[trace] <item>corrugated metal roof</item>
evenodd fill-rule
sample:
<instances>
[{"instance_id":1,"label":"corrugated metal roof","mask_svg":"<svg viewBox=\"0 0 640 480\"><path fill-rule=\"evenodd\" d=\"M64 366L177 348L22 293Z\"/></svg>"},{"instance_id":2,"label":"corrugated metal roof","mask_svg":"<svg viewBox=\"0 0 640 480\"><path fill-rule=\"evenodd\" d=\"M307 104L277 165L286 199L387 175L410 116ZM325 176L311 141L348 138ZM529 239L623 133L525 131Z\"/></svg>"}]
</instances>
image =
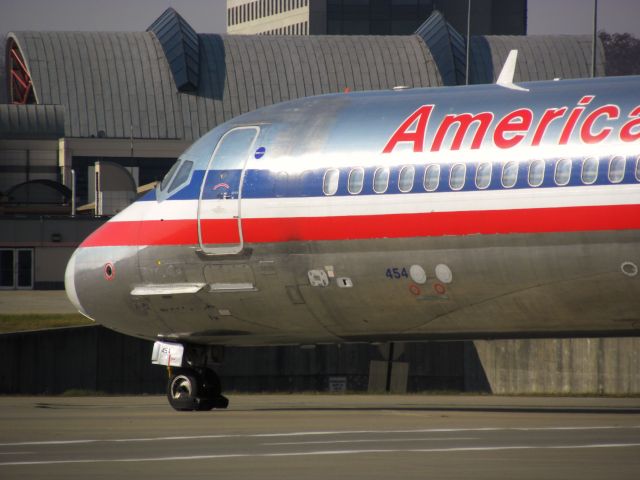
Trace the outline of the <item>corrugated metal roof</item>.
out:
<instances>
[{"instance_id":1,"label":"corrugated metal roof","mask_svg":"<svg viewBox=\"0 0 640 480\"><path fill-rule=\"evenodd\" d=\"M514 78L515 82L543 80L591 77L591 59L592 37L587 35L561 35L559 36L475 36L471 39L471 83L477 84L494 82L497 78L510 50L517 49L519 53ZM604 76L604 54L601 43L598 52L596 71L598 76Z\"/></svg>"},{"instance_id":2,"label":"corrugated metal roof","mask_svg":"<svg viewBox=\"0 0 640 480\"><path fill-rule=\"evenodd\" d=\"M589 77L591 70L591 44L592 40L590 36L577 36L561 35L559 36L475 36L471 38L470 75L470 83L491 83L495 81L510 50L515 49L519 50L515 81L549 80L555 78L576 78ZM416 32L429 47L446 85L459 85L465 83L466 47L465 38L448 23L440 12L434 11ZM604 51L600 44L597 66L598 75L604 75Z\"/></svg>"},{"instance_id":3,"label":"corrugated metal roof","mask_svg":"<svg viewBox=\"0 0 640 480\"><path fill-rule=\"evenodd\" d=\"M151 32L111 33L76 32L18 32L12 34L28 62L38 101L44 104L60 104L66 107L65 125L66 135L72 137L103 136L107 138L196 139L218 124L248 111L274 103L306 96L350 90L386 89L399 85L418 87L443 85L430 50L418 36L300 36L292 37L199 35L200 63L198 90L189 94L177 91L172 72L158 38Z\"/></svg>"},{"instance_id":4,"label":"corrugated metal roof","mask_svg":"<svg viewBox=\"0 0 640 480\"><path fill-rule=\"evenodd\" d=\"M64 126L64 107L59 105L22 105L0 104L0 139L57 139L63 137L65 133Z\"/></svg>"},{"instance_id":5,"label":"corrugated metal roof","mask_svg":"<svg viewBox=\"0 0 640 480\"><path fill-rule=\"evenodd\" d=\"M198 89L200 60L199 53L199 39L195 31L173 8L169 8L146 30L155 34L161 44L173 75L178 91L194 91Z\"/></svg>"}]
</instances>

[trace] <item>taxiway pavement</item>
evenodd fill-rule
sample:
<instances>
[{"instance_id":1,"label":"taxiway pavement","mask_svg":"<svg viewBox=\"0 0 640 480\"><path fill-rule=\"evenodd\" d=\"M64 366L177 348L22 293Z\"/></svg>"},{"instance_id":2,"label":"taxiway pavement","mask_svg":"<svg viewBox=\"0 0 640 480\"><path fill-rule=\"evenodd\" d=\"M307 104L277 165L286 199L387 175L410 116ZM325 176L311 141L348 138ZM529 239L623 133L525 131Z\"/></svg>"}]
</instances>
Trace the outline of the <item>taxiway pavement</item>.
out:
<instances>
[{"instance_id":1,"label":"taxiway pavement","mask_svg":"<svg viewBox=\"0 0 640 480\"><path fill-rule=\"evenodd\" d=\"M163 397L0 397L0 479L136 478L313 479L450 479L638 479L640 474L640 398L582 398L391 395L230 395L230 409L210 412L174 412Z\"/></svg>"}]
</instances>

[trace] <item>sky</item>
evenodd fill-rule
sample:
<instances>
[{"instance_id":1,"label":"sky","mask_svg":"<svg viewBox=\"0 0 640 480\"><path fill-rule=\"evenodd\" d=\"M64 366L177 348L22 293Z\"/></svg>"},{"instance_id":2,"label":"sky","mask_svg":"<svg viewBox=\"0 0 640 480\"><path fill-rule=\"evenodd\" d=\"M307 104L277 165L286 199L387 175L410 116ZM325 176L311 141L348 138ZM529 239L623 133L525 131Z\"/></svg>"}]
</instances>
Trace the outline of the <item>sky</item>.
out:
<instances>
[{"instance_id":1,"label":"sky","mask_svg":"<svg viewBox=\"0 0 640 480\"><path fill-rule=\"evenodd\" d=\"M0 0L0 36L12 30L26 30L144 31L167 7L172 6L200 33L224 33L226 28L225 10L227 0L17 0ZM528 0L528 34L589 34L592 30L592 18L593 0ZM599 28L611 32L629 32L640 37L640 0L599 0Z\"/></svg>"}]
</instances>

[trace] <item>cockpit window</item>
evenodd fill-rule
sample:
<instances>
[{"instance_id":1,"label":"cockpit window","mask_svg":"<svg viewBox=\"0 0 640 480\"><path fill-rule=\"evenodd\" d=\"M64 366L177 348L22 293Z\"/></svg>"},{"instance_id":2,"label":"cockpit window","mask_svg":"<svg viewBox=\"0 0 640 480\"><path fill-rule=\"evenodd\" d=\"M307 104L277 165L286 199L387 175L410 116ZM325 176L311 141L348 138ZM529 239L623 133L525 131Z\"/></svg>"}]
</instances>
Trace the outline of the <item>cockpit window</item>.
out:
<instances>
[{"instance_id":1,"label":"cockpit window","mask_svg":"<svg viewBox=\"0 0 640 480\"><path fill-rule=\"evenodd\" d=\"M168 172L163 179L160 186L161 190L166 190L166 189L170 183L181 162L180 163L180 160L176 161Z\"/></svg>"},{"instance_id":2,"label":"cockpit window","mask_svg":"<svg viewBox=\"0 0 640 480\"><path fill-rule=\"evenodd\" d=\"M193 167L193 161L186 160L181 163L179 168L171 184L169 191L173 191L186 182L189 178L191 171Z\"/></svg>"}]
</instances>

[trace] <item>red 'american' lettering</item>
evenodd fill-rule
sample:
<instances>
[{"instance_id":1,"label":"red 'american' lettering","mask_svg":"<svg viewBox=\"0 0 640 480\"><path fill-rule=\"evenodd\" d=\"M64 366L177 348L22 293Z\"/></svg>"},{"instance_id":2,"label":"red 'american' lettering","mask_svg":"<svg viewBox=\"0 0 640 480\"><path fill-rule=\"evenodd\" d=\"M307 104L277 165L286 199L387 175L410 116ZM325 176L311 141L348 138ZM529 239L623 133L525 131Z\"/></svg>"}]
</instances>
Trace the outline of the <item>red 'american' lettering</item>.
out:
<instances>
[{"instance_id":1,"label":"red 'american' lettering","mask_svg":"<svg viewBox=\"0 0 640 480\"><path fill-rule=\"evenodd\" d=\"M408 144L415 153L427 151L436 152L443 149L459 150L467 140L471 150L482 148L488 140L495 146L501 149L509 149L520 145L539 146L543 141L560 145L567 144L575 131L583 144L595 144L603 142L617 131L619 141L628 142L640 141L640 105L633 108L626 117L624 123L615 122L621 118L621 108L617 105L609 104L600 106L584 114L596 96L584 95L572 109L566 106L547 108L537 118L532 110L528 108L516 109L497 119L494 113L485 111L476 113L465 112L445 115L429 136L429 124L436 106L432 104L420 106L404 120L391 136L383 148L383 153L391 153L398 145ZM558 127L552 130L551 126Z\"/></svg>"}]
</instances>

